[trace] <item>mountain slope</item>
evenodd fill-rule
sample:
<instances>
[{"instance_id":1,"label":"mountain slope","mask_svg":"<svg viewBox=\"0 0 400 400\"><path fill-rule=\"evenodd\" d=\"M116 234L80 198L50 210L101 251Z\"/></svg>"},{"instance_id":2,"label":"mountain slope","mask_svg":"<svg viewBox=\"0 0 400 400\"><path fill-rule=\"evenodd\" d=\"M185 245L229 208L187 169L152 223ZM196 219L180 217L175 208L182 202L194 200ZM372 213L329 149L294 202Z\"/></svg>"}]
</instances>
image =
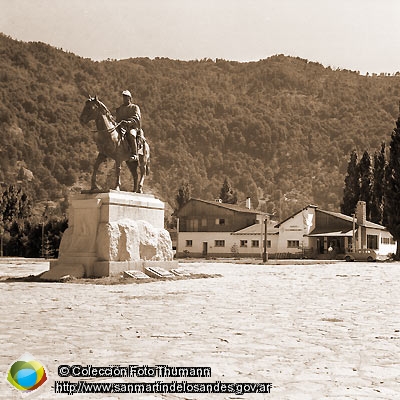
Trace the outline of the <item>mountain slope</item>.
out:
<instances>
[{"instance_id":1,"label":"mountain slope","mask_svg":"<svg viewBox=\"0 0 400 400\"><path fill-rule=\"evenodd\" d=\"M400 90L400 76L363 76L351 71L330 69L303 59L281 56L275 56L258 62L242 63L219 60L180 61L161 58L152 60L145 58L116 61L93 62L42 43L23 43L0 34L0 152L0 181L11 182L16 181L21 167L31 170L35 179L24 183L36 198L53 200L81 188L88 188L92 165L97 154L92 131L95 127L82 127L79 123L79 116L88 95L98 95L113 112L121 101L121 90L127 88L133 92L133 99L141 108L145 133L152 148L152 173L144 188L150 190L172 205L181 181L192 183L194 196L209 199L217 197L225 177L229 178L242 201L249 195L256 206L261 198L267 201L267 208L284 216L307 203L315 203L327 209L337 210L342 197L343 183L350 151L379 150L381 141L388 141L397 115L397 107ZM110 181L113 163L109 162L99 180L105 185ZM129 176L126 170L123 179L126 190L130 188Z\"/></svg>"}]
</instances>

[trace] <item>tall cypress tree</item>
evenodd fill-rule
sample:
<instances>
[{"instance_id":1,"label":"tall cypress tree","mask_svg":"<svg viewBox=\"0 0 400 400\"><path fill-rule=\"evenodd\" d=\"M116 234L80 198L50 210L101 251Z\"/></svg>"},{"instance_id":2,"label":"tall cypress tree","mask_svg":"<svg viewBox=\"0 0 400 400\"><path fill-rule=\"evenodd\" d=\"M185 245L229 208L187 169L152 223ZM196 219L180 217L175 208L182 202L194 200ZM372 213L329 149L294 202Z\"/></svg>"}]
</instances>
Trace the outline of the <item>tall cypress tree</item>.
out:
<instances>
[{"instance_id":1,"label":"tall cypress tree","mask_svg":"<svg viewBox=\"0 0 400 400\"><path fill-rule=\"evenodd\" d=\"M385 154L386 146L385 142L382 142L380 152L375 152L374 156L373 169L373 179L372 194L371 211L371 215L370 220L375 223L383 224L384 202L385 175L386 159Z\"/></svg>"},{"instance_id":2,"label":"tall cypress tree","mask_svg":"<svg viewBox=\"0 0 400 400\"><path fill-rule=\"evenodd\" d=\"M359 163L360 187L360 191L359 200L365 201L366 205L366 216L367 220L371 220L372 197L373 179L373 175L371 157L368 152L369 151L364 151L363 155Z\"/></svg>"},{"instance_id":3,"label":"tall cypress tree","mask_svg":"<svg viewBox=\"0 0 400 400\"><path fill-rule=\"evenodd\" d=\"M188 182L183 182L178 190L178 194L176 196L176 203L177 205L176 209L177 211L181 209L190 199L191 197L191 186Z\"/></svg>"},{"instance_id":4,"label":"tall cypress tree","mask_svg":"<svg viewBox=\"0 0 400 400\"><path fill-rule=\"evenodd\" d=\"M360 191L360 178L357 153L354 149L351 154L347 169L347 174L345 178L345 185L343 195L343 201L341 205L341 212L346 215L351 215L355 212L357 203L359 201Z\"/></svg>"},{"instance_id":5,"label":"tall cypress tree","mask_svg":"<svg viewBox=\"0 0 400 400\"><path fill-rule=\"evenodd\" d=\"M396 122L396 126L391 135L390 150L388 163L385 174L386 176L385 203L385 211L387 218L387 228L397 242L396 259L400 260L400 206L399 208L400 202L400 102L399 104L399 116Z\"/></svg>"}]
</instances>

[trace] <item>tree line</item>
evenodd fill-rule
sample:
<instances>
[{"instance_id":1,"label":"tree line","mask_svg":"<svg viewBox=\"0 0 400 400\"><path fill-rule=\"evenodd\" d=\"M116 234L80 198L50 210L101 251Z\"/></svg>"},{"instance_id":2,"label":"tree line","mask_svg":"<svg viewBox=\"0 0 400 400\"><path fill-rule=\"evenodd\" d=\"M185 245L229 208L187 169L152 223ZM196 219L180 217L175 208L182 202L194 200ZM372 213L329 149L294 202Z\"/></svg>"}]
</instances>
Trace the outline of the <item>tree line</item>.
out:
<instances>
[{"instance_id":1,"label":"tree line","mask_svg":"<svg viewBox=\"0 0 400 400\"><path fill-rule=\"evenodd\" d=\"M382 142L380 149L371 156L367 150L364 151L360 160L359 159L356 149L351 152L347 168L343 193L343 199L341 205L341 212L350 216L355 213L356 207L358 201L365 201L366 205L366 218L370 221L387 227L389 231L397 242L396 259L400 259L400 141L400 101L399 103L399 116L396 122L396 125L392 132L389 147L389 152L387 157L386 143Z\"/></svg>"},{"instance_id":2,"label":"tree line","mask_svg":"<svg viewBox=\"0 0 400 400\"><path fill-rule=\"evenodd\" d=\"M39 257L50 258L57 258L59 246L62 236L62 234L68 225L67 218L61 214L61 210L45 207L44 211L42 215L34 215L32 212L32 199L21 189L23 188L11 185L1 187L0 194L0 256L15 256L35 258Z\"/></svg>"},{"instance_id":3,"label":"tree line","mask_svg":"<svg viewBox=\"0 0 400 400\"><path fill-rule=\"evenodd\" d=\"M0 189L0 256L14 256L36 258L40 257L47 258L57 258L59 246L62 238L63 233L68 226L68 221L65 215L67 204L64 204L64 208L51 207L47 204L43 204L43 212L40 214L33 214L32 201L30 197L21 186L10 185L4 186ZM189 201L192 196L192 187L187 181L181 184L176 197L176 211ZM228 179L226 177L220 191L220 197L223 202L237 204L237 195ZM174 227L174 220L169 225L170 229Z\"/></svg>"}]
</instances>

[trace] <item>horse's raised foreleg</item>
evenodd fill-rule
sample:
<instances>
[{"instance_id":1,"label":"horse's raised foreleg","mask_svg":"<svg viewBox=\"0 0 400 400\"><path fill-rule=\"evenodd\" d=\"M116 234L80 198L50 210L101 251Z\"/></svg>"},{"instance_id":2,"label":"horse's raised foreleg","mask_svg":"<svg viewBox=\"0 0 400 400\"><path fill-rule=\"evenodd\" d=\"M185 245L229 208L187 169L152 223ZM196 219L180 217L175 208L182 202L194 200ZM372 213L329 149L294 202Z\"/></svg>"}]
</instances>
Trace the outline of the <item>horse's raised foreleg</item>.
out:
<instances>
[{"instance_id":1,"label":"horse's raised foreleg","mask_svg":"<svg viewBox=\"0 0 400 400\"><path fill-rule=\"evenodd\" d=\"M96 182L97 178L97 174L99 167L107 158L108 157L101 153L99 153L96 159L93 170L91 181L91 190L100 190Z\"/></svg>"}]
</instances>

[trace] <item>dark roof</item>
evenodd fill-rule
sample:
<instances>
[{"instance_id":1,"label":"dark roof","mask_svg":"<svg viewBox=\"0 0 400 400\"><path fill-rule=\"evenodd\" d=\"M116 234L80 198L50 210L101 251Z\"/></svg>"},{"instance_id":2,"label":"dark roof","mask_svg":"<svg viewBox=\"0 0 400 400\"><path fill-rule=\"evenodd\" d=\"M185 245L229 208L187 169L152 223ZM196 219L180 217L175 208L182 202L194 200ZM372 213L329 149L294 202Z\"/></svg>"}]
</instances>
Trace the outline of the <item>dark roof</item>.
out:
<instances>
[{"instance_id":1,"label":"dark roof","mask_svg":"<svg viewBox=\"0 0 400 400\"><path fill-rule=\"evenodd\" d=\"M234 204L222 203L215 201L210 201L194 198L192 198L188 201L197 201L201 202L215 206L231 210L233 211L247 213L260 215L265 213L262 213L262 212L246 208L247 207L239 206Z\"/></svg>"},{"instance_id":2,"label":"dark roof","mask_svg":"<svg viewBox=\"0 0 400 400\"><path fill-rule=\"evenodd\" d=\"M318 209L319 212L329 215L351 222L353 221L353 217L340 213L328 211ZM365 221L365 223L361 225L363 226L375 229L385 230L387 229L383 226L369 221ZM357 221L357 219L355 219L355 221L356 225L360 225Z\"/></svg>"}]
</instances>

